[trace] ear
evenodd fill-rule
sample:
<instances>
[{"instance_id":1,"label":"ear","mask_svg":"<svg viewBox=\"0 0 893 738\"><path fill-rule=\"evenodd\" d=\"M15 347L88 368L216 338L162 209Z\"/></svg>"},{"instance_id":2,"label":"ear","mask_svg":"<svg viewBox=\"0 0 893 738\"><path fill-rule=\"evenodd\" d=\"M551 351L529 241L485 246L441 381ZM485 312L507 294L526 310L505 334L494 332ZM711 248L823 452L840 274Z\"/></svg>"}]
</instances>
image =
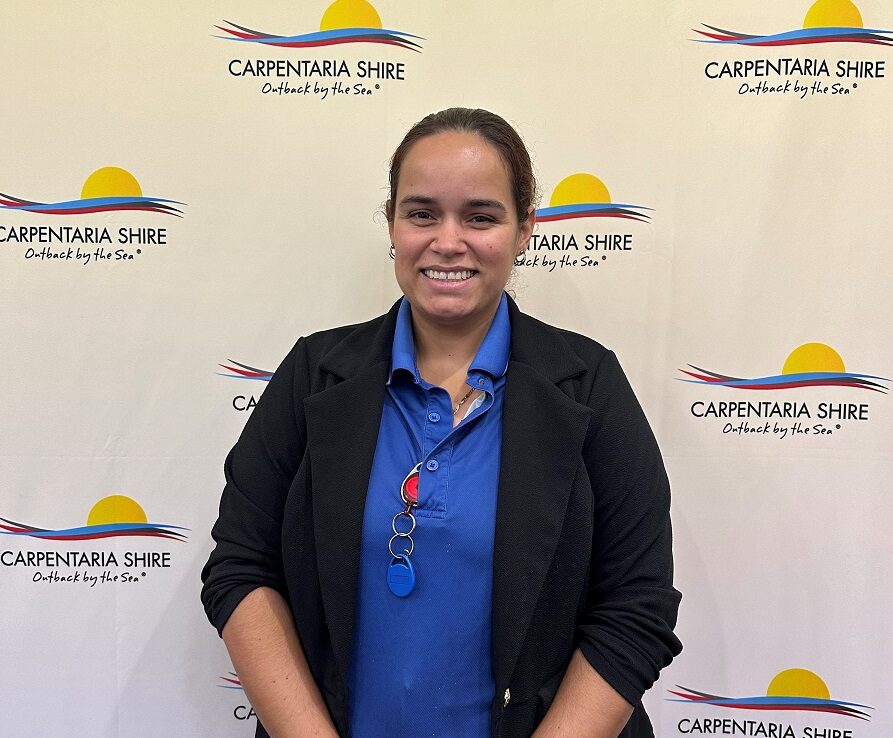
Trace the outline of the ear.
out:
<instances>
[{"instance_id":1,"label":"ear","mask_svg":"<svg viewBox=\"0 0 893 738\"><path fill-rule=\"evenodd\" d=\"M517 250L519 254L527 249L536 223L536 213L535 208L531 206L525 218L520 222L519 227L518 248Z\"/></svg>"},{"instance_id":2,"label":"ear","mask_svg":"<svg viewBox=\"0 0 893 738\"><path fill-rule=\"evenodd\" d=\"M388 226L389 235L391 243L393 243L394 237L394 216L392 202L389 198L385 203L385 214Z\"/></svg>"}]
</instances>

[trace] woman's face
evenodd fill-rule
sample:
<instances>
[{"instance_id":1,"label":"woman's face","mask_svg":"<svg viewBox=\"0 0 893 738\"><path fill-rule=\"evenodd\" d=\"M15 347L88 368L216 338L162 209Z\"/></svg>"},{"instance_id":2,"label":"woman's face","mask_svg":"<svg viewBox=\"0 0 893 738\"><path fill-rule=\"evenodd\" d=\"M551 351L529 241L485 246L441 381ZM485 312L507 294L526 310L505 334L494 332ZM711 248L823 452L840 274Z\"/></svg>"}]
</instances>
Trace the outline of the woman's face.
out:
<instances>
[{"instance_id":1,"label":"woman's face","mask_svg":"<svg viewBox=\"0 0 893 738\"><path fill-rule=\"evenodd\" d=\"M492 318L517 255L525 249L531 235L534 218L533 209L519 224L507 167L496 149L482 137L471 133L450 131L422 138L410 148L401 166L395 202L391 203L390 236L395 248L395 272L397 281L413 308L413 315L430 323L455 326L472 325Z\"/></svg>"}]
</instances>

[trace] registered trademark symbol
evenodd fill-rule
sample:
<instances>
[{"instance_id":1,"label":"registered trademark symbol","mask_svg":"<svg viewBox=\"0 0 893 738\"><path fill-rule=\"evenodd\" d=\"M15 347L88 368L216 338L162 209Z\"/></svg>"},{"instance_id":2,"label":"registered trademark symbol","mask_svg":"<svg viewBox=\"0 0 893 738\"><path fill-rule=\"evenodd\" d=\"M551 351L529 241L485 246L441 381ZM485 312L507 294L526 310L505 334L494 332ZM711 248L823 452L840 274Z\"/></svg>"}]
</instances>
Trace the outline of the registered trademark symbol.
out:
<instances>
[{"instance_id":1,"label":"registered trademark symbol","mask_svg":"<svg viewBox=\"0 0 893 738\"><path fill-rule=\"evenodd\" d=\"M146 573L145 571L141 573L141 577L146 577Z\"/></svg>"},{"instance_id":2,"label":"registered trademark symbol","mask_svg":"<svg viewBox=\"0 0 893 738\"><path fill-rule=\"evenodd\" d=\"M854 82L853 85L853 89L857 88L858 87L858 83Z\"/></svg>"},{"instance_id":3,"label":"registered trademark symbol","mask_svg":"<svg viewBox=\"0 0 893 738\"><path fill-rule=\"evenodd\" d=\"M606 255L602 255L601 260L602 258L602 261L606 260L607 256Z\"/></svg>"},{"instance_id":4,"label":"registered trademark symbol","mask_svg":"<svg viewBox=\"0 0 893 738\"><path fill-rule=\"evenodd\" d=\"M142 249L137 249L136 252L138 255L142 253L141 250Z\"/></svg>"},{"instance_id":5,"label":"registered trademark symbol","mask_svg":"<svg viewBox=\"0 0 893 738\"><path fill-rule=\"evenodd\" d=\"M841 429L841 425L839 424L838 424L834 427L838 430Z\"/></svg>"},{"instance_id":6,"label":"registered trademark symbol","mask_svg":"<svg viewBox=\"0 0 893 738\"><path fill-rule=\"evenodd\" d=\"M375 89L380 89L380 84L376 83L375 85Z\"/></svg>"}]
</instances>

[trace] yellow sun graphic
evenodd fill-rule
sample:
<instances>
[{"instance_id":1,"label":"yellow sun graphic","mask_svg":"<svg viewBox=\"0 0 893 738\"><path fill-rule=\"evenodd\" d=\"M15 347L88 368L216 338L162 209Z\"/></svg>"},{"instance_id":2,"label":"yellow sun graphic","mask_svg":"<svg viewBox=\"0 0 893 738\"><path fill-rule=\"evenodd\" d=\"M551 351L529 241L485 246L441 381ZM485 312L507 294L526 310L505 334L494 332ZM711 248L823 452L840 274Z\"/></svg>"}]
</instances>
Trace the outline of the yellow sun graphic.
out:
<instances>
[{"instance_id":1,"label":"yellow sun graphic","mask_svg":"<svg viewBox=\"0 0 893 738\"><path fill-rule=\"evenodd\" d=\"M382 28L380 16L374 7L366 0L335 0L327 9L321 18L320 31L348 28Z\"/></svg>"},{"instance_id":2,"label":"yellow sun graphic","mask_svg":"<svg viewBox=\"0 0 893 738\"><path fill-rule=\"evenodd\" d=\"M110 495L99 500L91 509L87 521L87 525L99 525L113 523L147 523L147 517L143 509L135 500L123 495Z\"/></svg>"},{"instance_id":3,"label":"yellow sun graphic","mask_svg":"<svg viewBox=\"0 0 893 738\"><path fill-rule=\"evenodd\" d=\"M778 673L772 680L768 686L766 696L771 697L801 697L825 699L830 699L830 693L826 684L818 675L811 671L799 668L791 668Z\"/></svg>"},{"instance_id":4,"label":"yellow sun graphic","mask_svg":"<svg viewBox=\"0 0 893 738\"><path fill-rule=\"evenodd\" d=\"M131 173L119 167L110 166L101 168L93 172L86 180L83 186L81 194L82 199L106 197L141 197L142 193L139 183Z\"/></svg>"},{"instance_id":5,"label":"yellow sun graphic","mask_svg":"<svg viewBox=\"0 0 893 738\"><path fill-rule=\"evenodd\" d=\"M577 204L602 203L610 203L611 199L608 189L600 179L588 173L577 173L564 178L554 189L549 203L549 207Z\"/></svg>"},{"instance_id":6,"label":"yellow sun graphic","mask_svg":"<svg viewBox=\"0 0 893 738\"><path fill-rule=\"evenodd\" d=\"M863 23L860 11L851 0L816 0L809 9L804 19L803 28L826 28L831 27L854 28L863 28Z\"/></svg>"},{"instance_id":7,"label":"yellow sun graphic","mask_svg":"<svg viewBox=\"0 0 893 738\"><path fill-rule=\"evenodd\" d=\"M842 358L835 349L823 343L811 342L799 346L790 353L783 366L782 374L794 374L808 372L846 372L845 365Z\"/></svg>"}]
</instances>

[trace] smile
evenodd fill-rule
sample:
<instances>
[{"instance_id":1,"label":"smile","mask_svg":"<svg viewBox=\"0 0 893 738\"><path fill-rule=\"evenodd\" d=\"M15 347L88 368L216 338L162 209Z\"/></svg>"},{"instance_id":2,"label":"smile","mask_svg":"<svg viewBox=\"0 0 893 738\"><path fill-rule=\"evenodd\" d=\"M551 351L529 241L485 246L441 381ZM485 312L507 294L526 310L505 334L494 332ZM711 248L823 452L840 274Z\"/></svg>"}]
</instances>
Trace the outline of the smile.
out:
<instances>
[{"instance_id":1,"label":"smile","mask_svg":"<svg viewBox=\"0 0 893 738\"><path fill-rule=\"evenodd\" d=\"M427 278L435 280L454 281L463 281L469 279L474 276L477 272L472 270L448 271L441 271L430 269L425 269L421 271Z\"/></svg>"}]
</instances>

